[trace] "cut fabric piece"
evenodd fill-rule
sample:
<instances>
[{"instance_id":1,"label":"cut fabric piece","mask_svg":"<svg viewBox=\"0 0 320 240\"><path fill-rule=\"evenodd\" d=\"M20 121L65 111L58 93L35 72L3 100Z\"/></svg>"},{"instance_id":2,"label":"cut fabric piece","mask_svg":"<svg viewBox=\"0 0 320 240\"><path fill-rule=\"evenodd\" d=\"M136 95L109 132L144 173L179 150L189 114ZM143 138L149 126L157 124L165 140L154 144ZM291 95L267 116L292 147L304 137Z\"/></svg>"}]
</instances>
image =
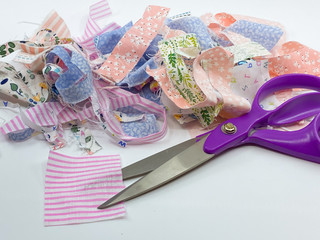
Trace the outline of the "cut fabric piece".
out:
<instances>
[{"instance_id":1,"label":"cut fabric piece","mask_svg":"<svg viewBox=\"0 0 320 240\"><path fill-rule=\"evenodd\" d=\"M72 125L71 130L74 136L78 142L80 149L83 149L87 154L91 155L102 149L101 145L96 141L90 130L84 127L79 127L76 125Z\"/></svg>"},{"instance_id":2,"label":"cut fabric piece","mask_svg":"<svg viewBox=\"0 0 320 240\"><path fill-rule=\"evenodd\" d=\"M168 22L166 25L172 29L181 30L185 32L186 33L191 33L195 34L199 42L201 49L204 50L211 48L216 46L215 42L213 42L211 38L207 28L200 18L191 16L180 18Z\"/></svg>"},{"instance_id":3,"label":"cut fabric piece","mask_svg":"<svg viewBox=\"0 0 320 240\"><path fill-rule=\"evenodd\" d=\"M163 71L160 78L158 72L154 71L155 80L160 81L162 86L166 88L165 93L169 94L169 98L173 100L177 105L181 105L185 108L192 108L194 113L199 120L202 126L205 127L209 126L220 111L219 101L220 101L216 94L211 95L203 92L199 84L195 80L190 67L186 63L185 59L197 57L200 51L200 47L195 34L188 34L171 38L159 42L159 47L162 58L167 70L168 78L172 81L166 80L167 76ZM173 98L171 92L175 92ZM215 91L211 91L212 94Z\"/></svg>"},{"instance_id":4,"label":"cut fabric piece","mask_svg":"<svg viewBox=\"0 0 320 240\"><path fill-rule=\"evenodd\" d=\"M147 99L143 98L137 94L134 94L116 87L110 87L106 82L99 80L93 82L94 83L97 95L92 97L92 105L97 118L100 122L101 127L113 138L116 140L119 145L124 146L128 143L135 144L147 143L156 141L165 136L167 125L165 108ZM130 136L126 134L118 119L114 113L114 111L122 111L121 109L128 107L135 112L133 113L146 114L152 114L157 117L157 120L162 120L162 126L155 132L149 132L150 134L146 136L138 137Z\"/></svg>"},{"instance_id":5,"label":"cut fabric piece","mask_svg":"<svg viewBox=\"0 0 320 240\"><path fill-rule=\"evenodd\" d=\"M43 132L44 135L47 141L53 143L53 148L62 147L64 142L63 137L63 133L62 124L75 120L82 121L88 119L94 119L95 115L92 108L83 108L83 111L75 112L72 108L64 107L61 103L55 102L46 102L48 103L39 104L34 107L25 110L21 112L21 114L13 118L8 122L3 125L0 129L3 134L8 134L11 140L17 140L21 141L21 137L25 136L26 132L31 134L26 137L30 137L32 132L27 129L32 129L38 132Z\"/></svg>"},{"instance_id":6,"label":"cut fabric piece","mask_svg":"<svg viewBox=\"0 0 320 240\"><path fill-rule=\"evenodd\" d=\"M200 47L196 37L194 34L186 34L188 35L177 37L172 38L159 42L159 49L165 65L167 69L168 76L172 81L175 87L183 97L190 105L194 105L198 103L203 101L206 97L199 88L194 82L192 78L192 74L188 69L181 54L185 54L178 49L195 49L196 52L193 58L198 55L200 51Z\"/></svg>"},{"instance_id":7,"label":"cut fabric piece","mask_svg":"<svg viewBox=\"0 0 320 240\"><path fill-rule=\"evenodd\" d=\"M155 134L155 133L159 132L158 126L155 115L151 114L146 114L144 118L140 120L137 121L123 122L121 124L125 133L129 136L141 138L141 137L145 137L151 134Z\"/></svg>"},{"instance_id":8,"label":"cut fabric piece","mask_svg":"<svg viewBox=\"0 0 320 240\"><path fill-rule=\"evenodd\" d=\"M272 54L262 46L259 44L255 42L248 42L243 44L226 47L225 49L231 52L234 56L234 63L241 62L239 61L250 59L256 57L262 57L267 56Z\"/></svg>"},{"instance_id":9,"label":"cut fabric piece","mask_svg":"<svg viewBox=\"0 0 320 240\"><path fill-rule=\"evenodd\" d=\"M11 97L18 99L22 101L28 105L35 105L41 102L45 102L49 96L49 92L48 85L46 84L42 75L34 73L22 65L19 72L13 65L4 62L0 62L0 93L5 95Z\"/></svg>"},{"instance_id":10,"label":"cut fabric piece","mask_svg":"<svg viewBox=\"0 0 320 240\"><path fill-rule=\"evenodd\" d=\"M293 73L303 73L320 76L320 52L310 48L298 42L291 41L282 45L279 51L279 55L269 59L269 65L270 75L273 77L284 74Z\"/></svg>"},{"instance_id":11,"label":"cut fabric piece","mask_svg":"<svg viewBox=\"0 0 320 240\"><path fill-rule=\"evenodd\" d=\"M213 88L221 94L223 99L223 107L219 115L225 118L237 117L249 111L251 107L250 103L244 98L232 92L230 88L230 83L232 79L233 60L233 56L227 51L221 47L216 47L203 52L196 60L199 64L200 61L203 69L207 74L207 78L200 77L205 75L199 75L201 68L197 73L199 74L194 74L195 78L198 79L198 82L203 81L203 85L207 84L211 84Z\"/></svg>"},{"instance_id":12,"label":"cut fabric piece","mask_svg":"<svg viewBox=\"0 0 320 240\"><path fill-rule=\"evenodd\" d=\"M237 33L243 35L243 36L251 39L252 41L257 42L270 51L277 43L280 39L283 34L283 32L281 28L275 26L271 26L248 21L246 20L239 20L234 23L225 29L224 31L229 31Z\"/></svg>"},{"instance_id":13,"label":"cut fabric piece","mask_svg":"<svg viewBox=\"0 0 320 240\"><path fill-rule=\"evenodd\" d=\"M98 34L98 36L106 32L112 31L117 29L121 27L116 23L112 22L108 24L104 27L100 28L96 21L104 18L111 15L112 13L111 9L109 6L108 2L106 0L102 0L90 6L89 11L89 16L87 20L85 28L84 33L81 37L77 37L76 36L75 41L81 45L82 47L91 52L95 52L96 50L94 40L94 39Z\"/></svg>"},{"instance_id":14,"label":"cut fabric piece","mask_svg":"<svg viewBox=\"0 0 320 240\"><path fill-rule=\"evenodd\" d=\"M132 22L129 22L129 23L122 27L118 29L111 31L106 32L94 38L95 45L98 51L103 55L108 54L112 52L114 48L126 32L133 26Z\"/></svg>"},{"instance_id":15,"label":"cut fabric piece","mask_svg":"<svg viewBox=\"0 0 320 240\"><path fill-rule=\"evenodd\" d=\"M237 21L233 16L227 13L223 12L222 13L218 13L214 16L215 20L217 20L219 24L225 27L228 27Z\"/></svg>"},{"instance_id":16,"label":"cut fabric piece","mask_svg":"<svg viewBox=\"0 0 320 240\"><path fill-rule=\"evenodd\" d=\"M21 41L21 47L22 51L15 56L14 61L20 62L25 64L30 70L34 71L38 71L42 69L44 65L43 58L42 58L44 53L56 45L61 44L72 43L71 35L69 30L63 19L60 17L56 11L51 11L47 16L32 38L28 41Z\"/></svg>"},{"instance_id":17,"label":"cut fabric piece","mask_svg":"<svg viewBox=\"0 0 320 240\"><path fill-rule=\"evenodd\" d=\"M137 63L159 31L168 13L169 9L164 7L154 6L148 6L141 19L123 36L114 49L111 54L97 72L105 77L117 83L121 81L134 67Z\"/></svg>"},{"instance_id":18,"label":"cut fabric piece","mask_svg":"<svg viewBox=\"0 0 320 240\"><path fill-rule=\"evenodd\" d=\"M150 44L149 46L142 56L137 64L122 81L116 85L127 86L130 88L135 87L139 85L144 84L146 81L150 76L146 71L147 68L153 69L157 68L157 64L155 61L155 57L158 52L158 42L162 40L162 36L158 34L153 40Z\"/></svg>"},{"instance_id":19,"label":"cut fabric piece","mask_svg":"<svg viewBox=\"0 0 320 240\"><path fill-rule=\"evenodd\" d=\"M121 203L106 209L101 210L97 208L100 204L113 196L123 189L124 185L122 179L121 164L119 155L90 156L86 157L75 157L51 151L50 151L47 164L45 179L44 222L45 226L49 226L73 224L84 223L112 219L121 217L125 215L125 209L123 204Z\"/></svg>"},{"instance_id":20,"label":"cut fabric piece","mask_svg":"<svg viewBox=\"0 0 320 240\"><path fill-rule=\"evenodd\" d=\"M270 79L268 67L268 60L249 60L241 63L233 68L232 75L232 79L230 83L230 87L233 93L242 97L248 100L251 105L255 96L255 95L258 90L264 83Z\"/></svg>"},{"instance_id":21,"label":"cut fabric piece","mask_svg":"<svg viewBox=\"0 0 320 240\"><path fill-rule=\"evenodd\" d=\"M90 97L93 92L92 73L90 66L84 57L75 51L71 51L64 48L60 46L57 46L51 51L47 54L46 59L46 64L53 64L57 62L64 68L55 82L55 86L64 102L72 104L78 103Z\"/></svg>"},{"instance_id":22,"label":"cut fabric piece","mask_svg":"<svg viewBox=\"0 0 320 240\"><path fill-rule=\"evenodd\" d=\"M59 38L70 38L71 36L70 31L67 26L65 22L59 15L56 11L51 11L46 17L36 32L36 33L30 40L30 41L35 42L39 41L41 39L46 35L46 31L41 31L45 29L49 29L53 32L56 33ZM40 32L42 36L38 36Z\"/></svg>"},{"instance_id":23,"label":"cut fabric piece","mask_svg":"<svg viewBox=\"0 0 320 240\"><path fill-rule=\"evenodd\" d=\"M150 76L146 71L147 68L153 69L157 68L157 64L154 60L153 58L152 58L147 61L141 66L136 69L134 69L117 85L122 85L126 86L126 84L129 88L137 86L143 84Z\"/></svg>"},{"instance_id":24,"label":"cut fabric piece","mask_svg":"<svg viewBox=\"0 0 320 240\"><path fill-rule=\"evenodd\" d=\"M159 84L162 90L172 102L174 102L179 108L183 109L187 109L191 108L191 104L184 98L174 86L167 75L167 70L164 65L153 70L151 69L147 69L147 73L153 77Z\"/></svg>"}]
</instances>

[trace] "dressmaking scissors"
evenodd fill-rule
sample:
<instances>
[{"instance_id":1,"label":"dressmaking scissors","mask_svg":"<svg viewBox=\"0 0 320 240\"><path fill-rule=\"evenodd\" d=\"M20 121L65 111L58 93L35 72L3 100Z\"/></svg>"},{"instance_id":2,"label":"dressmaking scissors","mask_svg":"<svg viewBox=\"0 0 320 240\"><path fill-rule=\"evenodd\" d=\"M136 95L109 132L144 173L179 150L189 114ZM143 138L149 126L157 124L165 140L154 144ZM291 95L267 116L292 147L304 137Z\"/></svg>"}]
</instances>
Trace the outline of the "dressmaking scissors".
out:
<instances>
[{"instance_id":1,"label":"dressmaking scissors","mask_svg":"<svg viewBox=\"0 0 320 240\"><path fill-rule=\"evenodd\" d=\"M255 96L250 112L239 117L227 120L213 130L195 138L177 145L124 168L123 173L125 179L139 175L147 174L139 180L117 194L98 207L100 209L106 208L120 202L132 199L157 188L179 177L203 164L212 158L228 149L247 144L253 144L309 161L320 163L320 139L319 135L320 125L320 78L316 76L304 74L289 74L276 77L264 83ZM310 92L296 96L288 100L273 110L264 110L260 105L262 100L269 95L280 90L288 89L299 88L314 90L316 92ZM310 123L305 127L299 130L293 131L281 131L272 129L268 129L268 125L277 127L289 125L311 117L314 117Z\"/></svg>"}]
</instances>

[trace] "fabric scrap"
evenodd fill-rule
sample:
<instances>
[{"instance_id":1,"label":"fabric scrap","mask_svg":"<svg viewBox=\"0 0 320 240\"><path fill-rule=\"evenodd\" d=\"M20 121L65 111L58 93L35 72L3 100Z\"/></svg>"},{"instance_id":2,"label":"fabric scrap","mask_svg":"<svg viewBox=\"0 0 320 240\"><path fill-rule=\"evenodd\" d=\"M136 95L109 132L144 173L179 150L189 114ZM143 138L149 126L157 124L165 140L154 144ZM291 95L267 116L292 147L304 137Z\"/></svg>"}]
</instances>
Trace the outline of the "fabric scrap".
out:
<instances>
[{"instance_id":1,"label":"fabric scrap","mask_svg":"<svg viewBox=\"0 0 320 240\"><path fill-rule=\"evenodd\" d=\"M231 52L234 56L234 63L241 62L239 61L250 59L256 57L262 57L271 56L271 53L262 46L259 44L255 42L247 42L247 43L226 47L225 49Z\"/></svg>"},{"instance_id":2,"label":"fabric scrap","mask_svg":"<svg viewBox=\"0 0 320 240\"><path fill-rule=\"evenodd\" d=\"M29 105L35 105L39 103L44 102L48 99L49 95L49 88L44 79L42 75L35 73L23 66L21 66L19 72L13 65L4 62L0 62L0 93L20 100Z\"/></svg>"},{"instance_id":3,"label":"fabric scrap","mask_svg":"<svg viewBox=\"0 0 320 240\"><path fill-rule=\"evenodd\" d=\"M201 49L204 50L211 48L216 46L216 45L212 40L209 33L207 28L200 18L192 16L188 16L188 17L179 18L168 22L167 26L172 29L181 30L185 32L186 33L191 33L195 34L199 42Z\"/></svg>"},{"instance_id":4,"label":"fabric scrap","mask_svg":"<svg viewBox=\"0 0 320 240\"><path fill-rule=\"evenodd\" d=\"M46 59L46 63L52 64L56 61L60 62L60 64L64 64L65 68L64 72L61 73L55 83L55 86L64 102L72 104L78 103L90 97L93 91L92 74L91 68L85 58L75 51L69 51L62 47L58 46L51 51L47 54Z\"/></svg>"},{"instance_id":5,"label":"fabric scrap","mask_svg":"<svg viewBox=\"0 0 320 240\"><path fill-rule=\"evenodd\" d=\"M183 56L187 58L195 58L200 53L200 46L194 33L185 35L171 38L159 42L159 47L162 58L167 70L167 74L172 83L171 85L169 81L165 84L172 89L176 89L178 95L181 95L180 102L184 104L187 102L186 108L191 107L198 118L202 126L209 126L217 115L220 109L219 107L214 107L219 101L215 94L212 98L209 94L206 96L196 83L192 73L185 62ZM180 99L171 98L175 103ZM165 92L174 91L169 89Z\"/></svg>"},{"instance_id":6,"label":"fabric scrap","mask_svg":"<svg viewBox=\"0 0 320 240\"><path fill-rule=\"evenodd\" d=\"M158 65L155 59L157 57L155 57L158 52L158 43L163 39L161 35L158 34L152 41L147 49L136 65L122 81L117 84L117 85L122 86L128 86L129 88L136 87L139 85L144 84L150 76L146 71L147 68L153 69L157 68Z\"/></svg>"},{"instance_id":7,"label":"fabric scrap","mask_svg":"<svg viewBox=\"0 0 320 240\"><path fill-rule=\"evenodd\" d=\"M125 215L125 209L122 203L103 210L97 208L100 204L113 196L123 189L124 185L122 179L121 164L119 155L112 155L76 157L50 151L48 159L45 180L44 213L44 222L45 226L50 226L85 223L113 219L121 217Z\"/></svg>"},{"instance_id":8,"label":"fabric scrap","mask_svg":"<svg viewBox=\"0 0 320 240\"><path fill-rule=\"evenodd\" d=\"M294 73L304 73L313 75L320 76L320 52L306 46L298 42L291 41L282 45L279 51L279 55L269 59L269 63L270 75L273 77L278 76L283 74Z\"/></svg>"},{"instance_id":9,"label":"fabric scrap","mask_svg":"<svg viewBox=\"0 0 320 240\"><path fill-rule=\"evenodd\" d=\"M129 23L120 28L119 28L115 30L106 32L95 37L94 40L96 49L103 55L111 53L125 33L129 30L130 30L134 23L130 22Z\"/></svg>"},{"instance_id":10,"label":"fabric scrap","mask_svg":"<svg viewBox=\"0 0 320 240\"><path fill-rule=\"evenodd\" d=\"M117 23L113 22L109 23L105 27L101 28L100 27L97 23L97 21L111 15L112 13L111 9L107 1L106 0L102 0L94 4L89 7L89 14L84 31L84 33L81 37L77 37L76 36L75 41L79 44L85 49L91 53L96 51L94 39L95 37L100 35L106 32L112 31L117 29L121 27Z\"/></svg>"},{"instance_id":11,"label":"fabric scrap","mask_svg":"<svg viewBox=\"0 0 320 240\"><path fill-rule=\"evenodd\" d=\"M169 9L164 7L154 6L148 6L142 17L121 39L111 54L100 68L99 67L98 73L113 81L117 83L121 81L134 67L138 62L141 57L152 41L156 36L162 25L168 13Z\"/></svg>"},{"instance_id":12,"label":"fabric scrap","mask_svg":"<svg viewBox=\"0 0 320 240\"><path fill-rule=\"evenodd\" d=\"M264 83L270 79L268 67L268 60L247 60L238 65L233 68L232 73L232 79L230 82L230 88L233 93L244 98L248 100L251 105L255 96L255 95L258 90Z\"/></svg>"},{"instance_id":13,"label":"fabric scrap","mask_svg":"<svg viewBox=\"0 0 320 240\"><path fill-rule=\"evenodd\" d=\"M136 121L121 122L121 124L125 133L129 136L141 138L141 137L145 137L151 134L155 134L155 133L159 132L158 126L155 115L153 114L145 114L144 118L140 120Z\"/></svg>"},{"instance_id":14,"label":"fabric scrap","mask_svg":"<svg viewBox=\"0 0 320 240\"><path fill-rule=\"evenodd\" d=\"M84 150L88 155L91 155L97 152L102 149L101 145L97 142L90 130L88 128L82 127L76 125L72 125L71 130L74 136L78 142L79 148Z\"/></svg>"},{"instance_id":15,"label":"fabric scrap","mask_svg":"<svg viewBox=\"0 0 320 240\"><path fill-rule=\"evenodd\" d=\"M167 127L166 113L164 107L142 97L138 94L134 94L117 87L111 87L104 81L99 80L94 82L97 95L92 98L92 103L95 115L98 120L100 125L109 135L116 140L119 145L124 146L128 143L137 144L153 142L159 140L165 135ZM155 115L158 121L161 120L162 124L158 131L150 133L149 135L141 137L130 136L126 134L120 122L113 112L116 111L120 111L120 113L124 107L128 107L136 113L143 114L151 114Z\"/></svg>"},{"instance_id":16,"label":"fabric scrap","mask_svg":"<svg viewBox=\"0 0 320 240\"><path fill-rule=\"evenodd\" d=\"M209 83L221 94L223 101L223 107L219 114L222 117L227 118L236 117L250 111L251 106L249 102L244 98L240 96L233 93L230 87L230 82L232 79L232 71L234 64L233 56L227 51L221 47L217 47L208 50L204 52L198 57L197 62L201 62L203 70L207 73L207 78ZM197 74L197 78L201 81L201 75Z\"/></svg>"},{"instance_id":17,"label":"fabric scrap","mask_svg":"<svg viewBox=\"0 0 320 240\"><path fill-rule=\"evenodd\" d=\"M250 38L252 41L257 42L270 51L277 43L280 39L283 34L283 32L281 28L275 26L271 26L248 21L246 20L239 20L234 23L225 29L225 31L229 31L241 34L245 37Z\"/></svg>"}]
</instances>

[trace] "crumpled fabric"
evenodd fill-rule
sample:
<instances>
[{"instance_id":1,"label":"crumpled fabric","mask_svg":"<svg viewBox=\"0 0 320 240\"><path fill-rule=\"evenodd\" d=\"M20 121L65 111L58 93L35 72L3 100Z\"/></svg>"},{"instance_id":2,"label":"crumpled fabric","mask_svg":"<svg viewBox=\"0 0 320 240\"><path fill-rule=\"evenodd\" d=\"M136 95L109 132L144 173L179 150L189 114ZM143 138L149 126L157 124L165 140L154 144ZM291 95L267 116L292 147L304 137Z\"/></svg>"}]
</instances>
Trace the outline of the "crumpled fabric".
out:
<instances>
[{"instance_id":1,"label":"crumpled fabric","mask_svg":"<svg viewBox=\"0 0 320 240\"><path fill-rule=\"evenodd\" d=\"M130 122L122 122L121 124L125 133L130 136L139 138L148 136L148 135L157 133L159 131L158 127L156 123L156 118L154 114L146 114L143 119L136 121Z\"/></svg>"},{"instance_id":2,"label":"crumpled fabric","mask_svg":"<svg viewBox=\"0 0 320 240\"><path fill-rule=\"evenodd\" d=\"M108 54L110 54L113 50L114 48L123 36L133 25L134 24L130 21L129 23L118 29L112 31L106 32L102 34L95 37L94 40L96 49L103 55Z\"/></svg>"},{"instance_id":3,"label":"crumpled fabric","mask_svg":"<svg viewBox=\"0 0 320 240\"><path fill-rule=\"evenodd\" d=\"M184 31L186 33L194 33L196 36L199 42L201 49L204 50L217 46L216 42L212 40L210 35L206 26L201 20L200 18L192 16L186 16L188 17L184 17L173 20L168 20L167 24L166 25L171 29L175 29Z\"/></svg>"},{"instance_id":4,"label":"crumpled fabric","mask_svg":"<svg viewBox=\"0 0 320 240\"><path fill-rule=\"evenodd\" d=\"M238 65L233 68L232 74L232 78L230 82L230 88L235 94L244 98L248 101L251 105L255 96L255 95L258 90L264 83L270 79L269 71L268 66L268 60L256 60L250 59L250 60L239 62Z\"/></svg>"},{"instance_id":5,"label":"crumpled fabric","mask_svg":"<svg viewBox=\"0 0 320 240\"><path fill-rule=\"evenodd\" d=\"M249 21L245 20L238 20L223 31L228 32L230 31L233 32L240 34L245 37L250 39L251 41L256 42L263 46L264 47L268 50L271 50L276 44L280 39L283 34L283 32L281 28L274 26L267 25Z\"/></svg>"},{"instance_id":6,"label":"crumpled fabric","mask_svg":"<svg viewBox=\"0 0 320 240\"><path fill-rule=\"evenodd\" d=\"M130 88L135 87L144 83L145 83L150 76L147 72L146 69L148 68L153 69L157 68L157 63L155 59L155 57L158 52L158 43L163 39L161 35L158 34L152 41L137 64L136 65L122 81L117 84L118 85L123 86L127 86Z\"/></svg>"},{"instance_id":7,"label":"crumpled fabric","mask_svg":"<svg viewBox=\"0 0 320 240\"><path fill-rule=\"evenodd\" d=\"M46 55L46 64L52 64L56 63L62 66L62 70L55 81L52 79L48 80L54 82L55 87L64 102L70 104L75 104L80 102L90 97L93 92L92 71L90 66L84 57L75 51L69 50L60 46L57 46L51 51ZM46 68L52 68L51 66L47 66L44 70L45 76L49 75L50 70Z\"/></svg>"},{"instance_id":8,"label":"crumpled fabric","mask_svg":"<svg viewBox=\"0 0 320 240\"><path fill-rule=\"evenodd\" d=\"M49 89L47 84L44 79L44 77L40 74L35 73L23 66L20 66L20 72L12 65L4 62L0 62L0 93L10 98L19 100L26 105L35 105L44 102L48 99L49 95Z\"/></svg>"},{"instance_id":9,"label":"crumpled fabric","mask_svg":"<svg viewBox=\"0 0 320 240\"><path fill-rule=\"evenodd\" d=\"M98 54L97 55L97 50L95 46L95 38L100 35L110 31L116 30L121 27L117 23L113 22L109 23L102 28L98 25L97 20L103 19L112 14L111 8L106 0L102 0L90 6L89 13L83 35L79 37L75 37L74 39L87 53L90 60L96 59Z\"/></svg>"},{"instance_id":10,"label":"crumpled fabric","mask_svg":"<svg viewBox=\"0 0 320 240\"><path fill-rule=\"evenodd\" d=\"M17 43L17 48L22 50L15 56L14 61L20 62L26 65L30 70L35 71L41 71L44 65L43 56L45 53L56 45L72 43L71 35L70 31L67 26L63 19L60 17L56 11L51 11L47 16L41 25L36 32L36 34L27 41L21 41Z\"/></svg>"},{"instance_id":11,"label":"crumpled fabric","mask_svg":"<svg viewBox=\"0 0 320 240\"><path fill-rule=\"evenodd\" d=\"M219 111L218 116L225 118L230 118L239 116L249 111L251 107L251 102L260 86L271 77L287 73L302 72L312 74L316 74L318 70L317 61L318 55L314 54L310 57L313 50L294 42L285 43L286 32L281 24L271 21L257 18L225 13L219 13L215 14L206 14L200 17L209 32L212 41L220 45L201 52L194 62L192 69L192 73L198 87L200 87L206 98L219 95L223 104ZM169 88L175 80L170 76L169 69L165 70L161 65L149 73L158 81L163 91L172 102L181 110L178 117L180 122L187 122L194 119L186 109L190 109L191 105L187 105L179 89ZM174 21L180 22L187 21L189 17L185 17ZM183 35L189 33L186 24Z\"/></svg>"},{"instance_id":12,"label":"crumpled fabric","mask_svg":"<svg viewBox=\"0 0 320 240\"><path fill-rule=\"evenodd\" d=\"M115 48L107 59L99 69L98 73L104 76L112 81L117 83L121 81L134 67L138 62L141 57L149 45L156 36L160 29L168 13L169 9L167 8L156 6L149 6L144 13L142 18L136 22L132 28L124 35L118 43L116 48ZM148 32L145 34L146 30Z\"/></svg>"},{"instance_id":13,"label":"crumpled fabric","mask_svg":"<svg viewBox=\"0 0 320 240\"><path fill-rule=\"evenodd\" d=\"M159 44L160 52L162 56L164 64L166 67L166 75L164 71L161 79L157 73L157 72L150 73L160 82L163 88L167 88L165 92L168 96L176 102L179 101L179 103L184 109L191 108L198 119L203 126L209 126L213 121L219 108L215 106L220 99L215 95L210 99L206 97L201 88L196 84L195 80L192 76L192 70L190 70L182 57L193 58L200 52L200 46L194 33L181 36L175 37L164 40ZM171 82L166 79L167 77L172 80ZM174 91L174 95L170 94ZM176 97L180 95L180 98ZM211 107L209 104L210 101Z\"/></svg>"},{"instance_id":14,"label":"crumpled fabric","mask_svg":"<svg viewBox=\"0 0 320 240\"><path fill-rule=\"evenodd\" d=\"M90 119L116 139L119 146L135 140L138 143L154 141L165 135L165 127L160 127L155 124L160 118L166 123L164 109L175 105L174 117L181 123L198 120L201 126L205 128L215 126L216 119L236 117L250 111L251 103L258 88L272 77L287 73L299 72L319 75L319 53L297 42L285 42L286 34L284 27L279 23L268 20L228 13L206 14L200 17L192 16L188 11L167 19L168 8L156 6L148 6L141 19L134 24L130 22L122 27L115 23L107 23L103 28L97 24L97 20L110 15L111 10L106 0L102 0L91 6L83 37L71 38L69 30L62 18L54 11L50 13L33 37L25 41L10 41L0 46L0 56L6 56L15 51L20 50L15 60L27 66L32 73L36 69L43 70L44 81L36 92L44 91L46 86L53 96L52 101L59 101L65 108L72 109L76 114L90 107L95 115ZM138 106L141 114L147 117L133 121L119 121L114 115L122 105ZM18 132L23 138L32 135L31 131L20 132L19 122L12 121L2 128L13 138L19 139ZM55 124L44 130L47 138L60 139L63 135L59 125ZM29 104L36 105L43 101L47 101L45 96L30 93ZM137 125L145 123L143 131L129 132L132 128L126 125ZM7 80L1 81L3 85L14 86L11 95L15 93L16 87ZM285 96L289 97L297 92L281 92L281 100ZM95 79L99 82L104 81L105 85L94 86ZM151 110L147 108L155 103L160 104ZM138 135L145 130L148 136ZM190 46L186 46L186 41L190 41ZM55 21L59 22L58 26L53 25ZM154 115L157 121L151 121Z\"/></svg>"}]
</instances>

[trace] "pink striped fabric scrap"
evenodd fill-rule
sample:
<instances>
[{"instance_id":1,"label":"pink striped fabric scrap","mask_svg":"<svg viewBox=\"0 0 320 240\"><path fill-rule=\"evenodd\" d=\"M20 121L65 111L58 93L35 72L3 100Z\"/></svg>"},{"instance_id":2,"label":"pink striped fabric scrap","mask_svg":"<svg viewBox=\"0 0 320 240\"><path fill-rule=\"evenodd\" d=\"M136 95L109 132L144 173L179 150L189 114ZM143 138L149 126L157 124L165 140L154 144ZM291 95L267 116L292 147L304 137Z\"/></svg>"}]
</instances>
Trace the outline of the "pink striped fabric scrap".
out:
<instances>
[{"instance_id":1,"label":"pink striped fabric scrap","mask_svg":"<svg viewBox=\"0 0 320 240\"><path fill-rule=\"evenodd\" d=\"M108 2L106 0L102 0L90 6L89 12L89 16L85 27L84 33L81 37L75 38L75 41L79 43L81 46L90 51L95 51L94 38L97 35L99 35L105 32L112 31L117 29L121 26L114 22L109 23L105 27L101 28L99 26L96 21L104 18L111 15L112 13L111 9L109 6Z\"/></svg>"},{"instance_id":2,"label":"pink striped fabric scrap","mask_svg":"<svg viewBox=\"0 0 320 240\"><path fill-rule=\"evenodd\" d=\"M122 177L120 155L91 156L79 157L74 157L51 151L50 150L45 177L44 226L51 226L72 224L85 223L118 218L125 215L125 209L123 204L121 203L109 208L101 210L96 208L102 203L116 194L124 188Z\"/></svg>"}]
</instances>

